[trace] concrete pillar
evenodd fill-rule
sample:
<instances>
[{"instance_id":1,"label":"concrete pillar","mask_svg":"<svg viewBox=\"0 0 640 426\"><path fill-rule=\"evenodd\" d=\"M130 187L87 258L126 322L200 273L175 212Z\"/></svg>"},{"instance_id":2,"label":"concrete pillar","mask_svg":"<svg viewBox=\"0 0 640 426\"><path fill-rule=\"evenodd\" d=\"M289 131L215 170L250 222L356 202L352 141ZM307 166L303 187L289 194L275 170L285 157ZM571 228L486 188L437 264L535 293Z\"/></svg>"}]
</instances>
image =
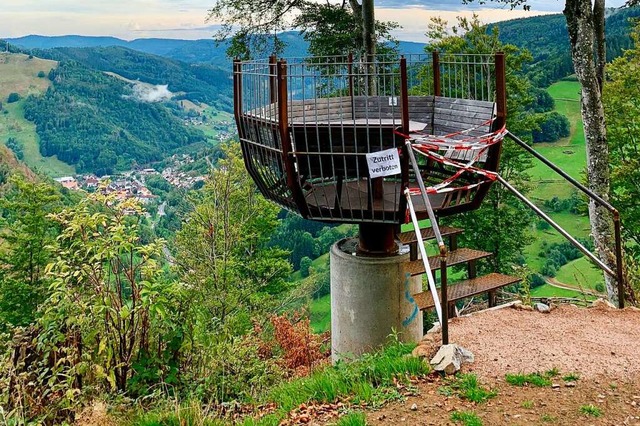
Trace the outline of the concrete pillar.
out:
<instances>
[{"instance_id":1,"label":"concrete pillar","mask_svg":"<svg viewBox=\"0 0 640 426\"><path fill-rule=\"evenodd\" d=\"M421 339L423 330L422 315L411 295L422 291L420 275L412 278L405 268L409 259L409 253L380 257L355 256L358 239L346 239L334 244L331 249L331 311L332 357L333 361L355 357L379 347L388 341L389 336L395 329L402 342L416 342Z\"/></svg>"}]
</instances>

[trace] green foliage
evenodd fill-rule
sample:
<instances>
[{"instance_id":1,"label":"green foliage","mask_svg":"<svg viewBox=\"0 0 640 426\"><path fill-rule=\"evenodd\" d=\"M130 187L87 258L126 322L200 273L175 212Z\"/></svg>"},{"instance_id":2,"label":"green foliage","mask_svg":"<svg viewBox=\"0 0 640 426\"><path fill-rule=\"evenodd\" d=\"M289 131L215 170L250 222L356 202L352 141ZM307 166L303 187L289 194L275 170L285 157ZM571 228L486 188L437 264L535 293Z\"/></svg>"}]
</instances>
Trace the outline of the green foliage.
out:
<instances>
[{"instance_id":1,"label":"green foliage","mask_svg":"<svg viewBox=\"0 0 640 426\"><path fill-rule=\"evenodd\" d=\"M295 270L299 269L302 258L306 256L312 259L316 258L321 255L327 253L331 246L340 239L352 236L357 232L357 227L347 225L335 226L327 226L319 222L306 220L295 214L287 212L284 217L280 220L277 228L270 241L270 245L289 251L289 258Z\"/></svg>"},{"instance_id":2,"label":"green foliage","mask_svg":"<svg viewBox=\"0 0 640 426\"><path fill-rule=\"evenodd\" d=\"M475 412L469 411L454 411L450 416L451 421L458 423L460 423L464 426L482 426L483 424L481 420Z\"/></svg>"},{"instance_id":3,"label":"green foliage","mask_svg":"<svg viewBox=\"0 0 640 426\"><path fill-rule=\"evenodd\" d=\"M54 86L41 96L30 96L25 103L25 118L34 122L40 141L40 151L43 156L57 155L60 160L77 166L78 172L94 172L99 175L112 173L117 169L130 167L133 161L142 164L161 159L169 150L204 140L204 136L200 131L187 127L160 104L140 101L134 98L130 85L122 80L88 68L74 62L63 62L49 74Z\"/></svg>"},{"instance_id":4,"label":"green foliage","mask_svg":"<svg viewBox=\"0 0 640 426\"><path fill-rule=\"evenodd\" d=\"M624 236L628 243L626 249L634 260L640 259L640 204L638 200L640 196L640 156L638 152L637 136L640 129L640 105L637 101L640 97L640 77L637 70L640 59L640 25L636 24L632 32L634 48L625 52L624 56L613 61L607 69L608 78L604 87L603 100L607 122L608 140L610 144L611 160L611 194L613 204L619 209L624 226L623 230ZM638 282L631 284L638 286Z\"/></svg>"},{"instance_id":5,"label":"green foliage","mask_svg":"<svg viewBox=\"0 0 640 426\"><path fill-rule=\"evenodd\" d=\"M310 269L312 262L312 260L308 257L306 256L301 259L300 264L300 272L302 277L308 277L310 273Z\"/></svg>"},{"instance_id":6,"label":"green foliage","mask_svg":"<svg viewBox=\"0 0 640 426\"><path fill-rule=\"evenodd\" d=\"M359 411L357 412L352 412L340 418L336 425L337 426L366 426L366 417L365 413Z\"/></svg>"},{"instance_id":7,"label":"green foliage","mask_svg":"<svg viewBox=\"0 0 640 426\"><path fill-rule=\"evenodd\" d=\"M41 71L38 72L37 77L40 78L45 78L46 76L45 72L41 70Z\"/></svg>"},{"instance_id":8,"label":"green foliage","mask_svg":"<svg viewBox=\"0 0 640 426\"><path fill-rule=\"evenodd\" d=\"M126 391L131 380L146 372L140 369L140 365L155 369L154 382L160 377L168 378L173 374L175 349L172 335L180 329L170 308L180 296L180 289L173 284L162 280L159 260L163 241L140 244L137 225L143 210L131 200L116 203L115 196L104 196L96 193L76 206L64 210L51 216L63 228L55 250L56 260L47 267L52 282L50 287L52 292L44 310L42 322L45 329L57 332L67 329L79 334L84 342L95 342L97 351L86 355L84 371L76 374L85 374L90 370L98 384L103 384L106 389ZM94 200L98 203L99 211L89 201ZM46 342L47 333L42 333L42 339ZM74 365L72 369L79 369L81 365Z\"/></svg>"},{"instance_id":9,"label":"green foliage","mask_svg":"<svg viewBox=\"0 0 640 426\"><path fill-rule=\"evenodd\" d=\"M527 78L535 85L539 87L546 87L558 80L574 73L570 54L565 16L561 14L555 14L507 21L490 25L500 28L500 38L502 42L515 45L521 48L529 49L533 56L533 61L524 68ZM619 56L632 45L629 35L631 29L630 18L640 16L640 8L635 7L617 9L607 13L606 22L606 57L610 60Z\"/></svg>"},{"instance_id":10,"label":"green foliage","mask_svg":"<svg viewBox=\"0 0 640 426\"><path fill-rule=\"evenodd\" d=\"M266 401L278 402L279 412L283 415L300 404L314 401L319 402L333 402L336 398L351 395L357 395L359 403L377 406L391 399L396 399L400 397L393 380L407 381L409 377L429 373L429 366L420 359L408 356L414 346L398 343L394 343L379 352L365 355L359 360L349 363L340 363L333 367L327 367L317 371L305 378L297 379L277 386L266 395Z\"/></svg>"},{"instance_id":11,"label":"green foliage","mask_svg":"<svg viewBox=\"0 0 640 426\"><path fill-rule=\"evenodd\" d=\"M215 3L214 7L210 10L208 19L223 23L215 38L219 41L230 39L227 56L245 59L271 53L278 55L282 53L286 45L286 37L280 37L277 33L289 28L300 31L309 43L309 52L313 55L331 55L363 52L363 7L361 2L354 1L341 4L319 3L307 0L296 1L278 0L266 3L253 0L223 0ZM396 28L398 24L378 21L374 24L380 54L394 49L394 41L389 32ZM391 42L391 46L382 42Z\"/></svg>"},{"instance_id":12,"label":"green foliage","mask_svg":"<svg viewBox=\"0 0 640 426\"><path fill-rule=\"evenodd\" d=\"M18 102L21 98L21 97L18 93L14 92L10 93L7 99L7 103L13 103Z\"/></svg>"},{"instance_id":13,"label":"green foliage","mask_svg":"<svg viewBox=\"0 0 640 426\"><path fill-rule=\"evenodd\" d=\"M278 299L289 287L285 280L292 271L284 251L267 244L277 225L278 208L258 194L254 185L244 168L238 144L222 146L225 157L219 161L220 167L212 172L204 187L192 196L193 206L176 238L176 273L190 290L184 306L194 327L190 332L195 349L193 367L189 373L200 395L220 401L243 397L259 391L261 380L268 382L273 375L264 365L254 345L243 351L242 336L253 329L252 318L263 319L277 310Z\"/></svg>"},{"instance_id":14,"label":"green foliage","mask_svg":"<svg viewBox=\"0 0 640 426\"><path fill-rule=\"evenodd\" d=\"M24 158L24 144L19 140L14 137L11 137L7 139L6 144L7 147L12 150L18 160L23 160Z\"/></svg>"},{"instance_id":15,"label":"green foliage","mask_svg":"<svg viewBox=\"0 0 640 426\"><path fill-rule=\"evenodd\" d=\"M75 48L60 48L38 51L39 56L59 61L80 63L89 68L105 72L112 72L133 81L137 80L154 85L167 85L170 92L181 93L179 99L187 99L197 103L204 102L221 110L232 111L232 89L229 72L219 67L202 64L190 64L117 46L109 47Z\"/></svg>"},{"instance_id":16,"label":"green foliage","mask_svg":"<svg viewBox=\"0 0 640 426\"><path fill-rule=\"evenodd\" d=\"M52 185L27 181L17 175L10 180L10 187L5 189L4 197L0 199L0 262L3 266L0 270L0 331L5 331L12 326L26 326L34 322L38 306L45 300L48 294L48 282L45 277L45 267L52 258L50 246L56 237L58 230L54 222L46 216L60 206L60 196Z\"/></svg>"},{"instance_id":17,"label":"green foliage","mask_svg":"<svg viewBox=\"0 0 640 426\"><path fill-rule=\"evenodd\" d=\"M512 385L521 387L531 385L538 387L546 387L551 386L551 382L550 377L547 373L532 373L530 374L506 374L505 379L508 383Z\"/></svg>"},{"instance_id":18,"label":"green foliage","mask_svg":"<svg viewBox=\"0 0 640 426\"><path fill-rule=\"evenodd\" d=\"M534 96L534 100L531 106L531 111L538 113L548 112L555 109L555 101L546 89L534 88L532 92Z\"/></svg>"},{"instance_id":19,"label":"green foliage","mask_svg":"<svg viewBox=\"0 0 640 426\"><path fill-rule=\"evenodd\" d=\"M440 392L449 395L455 394L461 398L476 403L483 403L497 395L497 391L484 388L480 384L475 374L461 374L448 381L439 391Z\"/></svg>"},{"instance_id":20,"label":"green foliage","mask_svg":"<svg viewBox=\"0 0 640 426\"><path fill-rule=\"evenodd\" d=\"M542 275L554 277L559 269L570 261L583 257L583 253L571 243L567 241L563 241L565 242L548 244L543 242L542 247L543 251L538 254L546 259L542 269L540 271ZM579 239L577 240L589 250L593 250L593 243L591 240Z\"/></svg>"},{"instance_id":21,"label":"green foliage","mask_svg":"<svg viewBox=\"0 0 640 426\"><path fill-rule=\"evenodd\" d=\"M599 417L603 414L602 413L601 409L596 406L592 404L588 404L586 405L582 405L580 408L580 413L590 417Z\"/></svg>"},{"instance_id":22,"label":"green foliage","mask_svg":"<svg viewBox=\"0 0 640 426\"><path fill-rule=\"evenodd\" d=\"M462 245L495 253L490 260L490 269L497 271L510 271L510 264L521 262L523 249L530 240L529 229L533 219L533 213L501 185L493 185L480 208L474 211L446 218L447 223L467 230L461 237ZM432 20L428 34L434 41L429 47L449 53L490 53L501 51L506 52L507 64L508 120L507 125L511 132L520 135L530 133L535 124L528 107L532 101L529 82L517 73L530 58L528 52L519 49L512 45L506 45L500 42L497 28L487 33L487 28L476 19L470 20L459 18L454 35L449 36L446 22L437 18ZM530 156L521 149L505 141L503 147L499 172L501 176L521 190L526 191L529 177L526 171L531 165Z\"/></svg>"},{"instance_id":23,"label":"green foliage","mask_svg":"<svg viewBox=\"0 0 640 426\"><path fill-rule=\"evenodd\" d=\"M578 381L580 377L579 376L577 373L570 373L568 374L563 376L562 379L567 382L574 382Z\"/></svg>"},{"instance_id":24,"label":"green foliage","mask_svg":"<svg viewBox=\"0 0 640 426\"><path fill-rule=\"evenodd\" d=\"M578 196L577 192L572 192L571 197L566 199L561 199L556 196L551 197L550 199L546 199L543 203L544 210L548 212L553 212L557 213L565 211L576 214L580 214L583 212L585 204L584 200Z\"/></svg>"},{"instance_id":25,"label":"green foliage","mask_svg":"<svg viewBox=\"0 0 640 426\"><path fill-rule=\"evenodd\" d=\"M351 53L364 52L361 19L346 2L339 4L307 2L301 6L301 13L294 19L294 27L300 29L305 40L309 42L308 53L312 56L327 56L344 55ZM396 23L376 21L376 35L378 42L375 53L383 55L395 53L397 46L397 41L392 37L391 32L399 27Z\"/></svg>"},{"instance_id":26,"label":"green foliage","mask_svg":"<svg viewBox=\"0 0 640 426\"><path fill-rule=\"evenodd\" d=\"M533 408L534 404L533 401L529 400L525 400L527 401L523 401L520 406L525 409L529 409Z\"/></svg>"},{"instance_id":27,"label":"green foliage","mask_svg":"<svg viewBox=\"0 0 640 426\"><path fill-rule=\"evenodd\" d=\"M555 111L551 112L548 112L542 115L540 124L539 125L539 129L533 129L533 142L537 143L540 142L554 142L562 138L570 136L570 124L567 117Z\"/></svg>"},{"instance_id":28,"label":"green foliage","mask_svg":"<svg viewBox=\"0 0 640 426\"><path fill-rule=\"evenodd\" d=\"M173 400L169 400L165 405L151 411L143 410L135 415L129 422L123 422L124 424L134 426L220 426L228 424L220 419L216 419L216 413L202 406L201 402L197 400L182 402Z\"/></svg>"}]
</instances>

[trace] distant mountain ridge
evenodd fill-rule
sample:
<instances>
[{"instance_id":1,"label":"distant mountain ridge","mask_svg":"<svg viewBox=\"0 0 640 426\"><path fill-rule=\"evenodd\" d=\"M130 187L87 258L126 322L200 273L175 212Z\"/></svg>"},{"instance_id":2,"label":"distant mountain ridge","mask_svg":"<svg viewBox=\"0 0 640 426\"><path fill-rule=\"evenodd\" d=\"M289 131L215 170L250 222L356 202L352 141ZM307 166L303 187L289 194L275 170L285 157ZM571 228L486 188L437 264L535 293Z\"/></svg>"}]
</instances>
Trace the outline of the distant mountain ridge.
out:
<instances>
[{"instance_id":1,"label":"distant mountain ridge","mask_svg":"<svg viewBox=\"0 0 640 426\"><path fill-rule=\"evenodd\" d=\"M529 50L533 57L533 63L526 65L525 72L534 84L541 87L546 87L556 81L573 73L573 65L571 57L565 17L561 14L554 14L504 21L490 25L498 27L500 32L500 40L505 43L512 44ZM632 41L630 36L631 24L630 20L640 17L640 6L620 9L608 9L606 19L606 40L607 58L609 62L622 54L624 50L631 47Z\"/></svg>"},{"instance_id":2,"label":"distant mountain ridge","mask_svg":"<svg viewBox=\"0 0 640 426\"><path fill-rule=\"evenodd\" d=\"M8 42L24 49L81 48L112 47L125 47L133 50L165 57L189 63L204 63L221 66L230 66L230 59L226 57L227 43L217 45L213 39L186 40L155 38L145 38L128 41L113 37L82 36L78 35L54 36L31 35L17 38L6 38ZM279 38L287 44L283 57L297 57L306 56L308 44L298 32L292 31L279 34ZM399 41L399 52L406 54L424 53L425 43L405 41Z\"/></svg>"}]
</instances>

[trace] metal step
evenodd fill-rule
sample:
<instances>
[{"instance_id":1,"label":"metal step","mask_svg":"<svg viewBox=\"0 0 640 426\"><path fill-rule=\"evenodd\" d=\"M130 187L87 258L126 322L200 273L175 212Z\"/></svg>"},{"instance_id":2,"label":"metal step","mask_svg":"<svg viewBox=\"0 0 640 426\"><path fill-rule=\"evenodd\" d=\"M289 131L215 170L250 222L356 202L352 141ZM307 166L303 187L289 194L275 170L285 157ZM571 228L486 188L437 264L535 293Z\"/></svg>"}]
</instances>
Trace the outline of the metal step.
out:
<instances>
[{"instance_id":1,"label":"metal step","mask_svg":"<svg viewBox=\"0 0 640 426\"><path fill-rule=\"evenodd\" d=\"M448 251L446 256L447 266L452 266L466 263L470 261L486 258L492 256L492 253L488 252L466 248L462 248L452 251ZM413 276L423 274L426 272L422 259L421 259L408 262L407 271ZM429 256L429 263L431 271L440 269L440 255Z\"/></svg>"},{"instance_id":2,"label":"metal step","mask_svg":"<svg viewBox=\"0 0 640 426\"><path fill-rule=\"evenodd\" d=\"M399 241L404 244L412 244L417 242L417 239L415 231L407 231L409 232L404 232L397 235ZM463 229L444 226L440 228L440 232L443 238L448 236L457 235L463 232ZM435 237L433 229L430 227L420 229L422 237L424 241L436 238Z\"/></svg>"},{"instance_id":3,"label":"metal step","mask_svg":"<svg viewBox=\"0 0 640 426\"><path fill-rule=\"evenodd\" d=\"M448 302L454 302L472 296L498 289L502 287L514 284L522 280L520 278L497 273L492 273L487 275L459 282L448 286ZM413 297L419 309L423 310L435 307L430 290L413 295ZM440 297L440 290L437 291Z\"/></svg>"}]
</instances>

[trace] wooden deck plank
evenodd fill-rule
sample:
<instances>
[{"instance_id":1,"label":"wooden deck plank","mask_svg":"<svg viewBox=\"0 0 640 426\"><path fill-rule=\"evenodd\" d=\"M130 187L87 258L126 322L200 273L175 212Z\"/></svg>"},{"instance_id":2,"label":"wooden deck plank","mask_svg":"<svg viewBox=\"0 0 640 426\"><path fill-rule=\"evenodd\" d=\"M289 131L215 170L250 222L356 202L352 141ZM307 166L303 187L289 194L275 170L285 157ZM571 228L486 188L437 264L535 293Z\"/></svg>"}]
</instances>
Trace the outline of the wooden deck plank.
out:
<instances>
[{"instance_id":1,"label":"wooden deck plank","mask_svg":"<svg viewBox=\"0 0 640 426\"><path fill-rule=\"evenodd\" d=\"M497 273L492 273L487 275L453 284L448 286L448 299L450 303L466 298L514 284L520 281L520 278ZM426 291L412 295L419 309L423 310L435 307L430 291ZM438 294L440 297L441 293L438 289Z\"/></svg>"},{"instance_id":2,"label":"wooden deck plank","mask_svg":"<svg viewBox=\"0 0 640 426\"><path fill-rule=\"evenodd\" d=\"M447 252L447 266L454 266L466 263L473 260L477 260L489 257L493 254L489 252L465 248L461 248L459 249ZM407 271L413 276L424 274L426 272L424 266L422 259L417 259L419 260L410 261L407 267ZM440 269L440 255L430 256L428 260L431 271Z\"/></svg>"}]
</instances>

